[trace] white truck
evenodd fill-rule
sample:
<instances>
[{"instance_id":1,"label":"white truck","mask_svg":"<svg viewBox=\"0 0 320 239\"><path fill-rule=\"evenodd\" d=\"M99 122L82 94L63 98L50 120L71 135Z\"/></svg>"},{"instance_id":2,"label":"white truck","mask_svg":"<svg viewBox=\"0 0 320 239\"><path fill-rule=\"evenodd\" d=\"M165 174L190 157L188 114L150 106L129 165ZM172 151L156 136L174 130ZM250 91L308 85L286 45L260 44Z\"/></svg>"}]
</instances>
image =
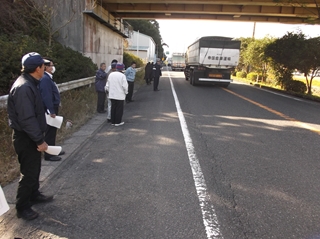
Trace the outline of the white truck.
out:
<instances>
[{"instance_id":1,"label":"white truck","mask_svg":"<svg viewBox=\"0 0 320 239\"><path fill-rule=\"evenodd\" d=\"M185 54L183 53L172 53L171 62L171 67L172 71L178 70L182 70L182 71L184 70L186 65L185 62Z\"/></svg>"},{"instance_id":2,"label":"white truck","mask_svg":"<svg viewBox=\"0 0 320 239\"><path fill-rule=\"evenodd\" d=\"M227 88L231 81L231 72L237 65L239 61L241 41L232 39L228 37L212 36L207 36L199 39L189 46L187 50L186 57L186 67L184 71L186 80L189 80L191 85L195 86L202 84L209 84L207 83L219 85Z\"/></svg>"}]
</instances>

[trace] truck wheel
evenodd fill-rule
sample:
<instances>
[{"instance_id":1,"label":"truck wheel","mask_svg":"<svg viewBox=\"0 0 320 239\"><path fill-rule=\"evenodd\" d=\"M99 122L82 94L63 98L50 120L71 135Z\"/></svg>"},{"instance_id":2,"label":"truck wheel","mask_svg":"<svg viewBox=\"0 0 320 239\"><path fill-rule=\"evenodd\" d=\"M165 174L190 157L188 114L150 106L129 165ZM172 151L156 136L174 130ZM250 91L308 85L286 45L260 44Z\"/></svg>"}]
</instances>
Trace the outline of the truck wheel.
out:
<instances>
[{"instance_id":1,"label":"truck wheel","mask_svg":"<svg viewBox=\"0 0 320 239\"><path fill-rule=\"evenodd\" d=\"M190 79L187 77L187 73L188 72L184 71L185 79L187 81Z\"/></svg>"},{"instance_id":2,"label":"truck wheel","mask_svg":"<svg viewBox=\"0 0 320 239\"><path fill-rule=\"evenodd\" d=\"M224 88L227 88L229 85L229 83L227 83L220 85Z\"/></svg>"},{"instance_id":3,"label":"truck wheel","mask_svg":"<svg viewBox=\"0 0 320 239\"><path fill-rule=\"evenodd\" d=\"M197 86L197 84L195 78L194 73L192 70L190 73L190 82L193 86Z\"/></svg>"}]
</instances>

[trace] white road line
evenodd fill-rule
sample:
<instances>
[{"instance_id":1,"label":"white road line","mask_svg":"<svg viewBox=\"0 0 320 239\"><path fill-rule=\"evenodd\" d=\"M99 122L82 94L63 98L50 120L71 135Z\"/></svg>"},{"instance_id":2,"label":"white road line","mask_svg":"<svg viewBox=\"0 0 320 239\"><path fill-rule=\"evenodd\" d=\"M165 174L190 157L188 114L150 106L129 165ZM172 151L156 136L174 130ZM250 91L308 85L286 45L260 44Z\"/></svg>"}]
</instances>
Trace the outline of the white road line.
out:
<instances>
[{"instance_id":1,"label":"white road line","mask_svg":"<svg viewBox=\"0 0 320 239\"><path fill-rule=\"evenodd\" d=\"M180 104L171 79L170 74L168 74L170 81L171 87L175 102L179 119L185 142L191 168L192 169L193 177L201 209L202 213L203 221L208 239L215 239L217 238L222 239L223 237L220 232L220 228L215 210L213 206L210 202L210 197L207 192L207 188L205 180L197 157L195 151L189 132L185 118L181 109Z\"/></svg>"}]
</instances>

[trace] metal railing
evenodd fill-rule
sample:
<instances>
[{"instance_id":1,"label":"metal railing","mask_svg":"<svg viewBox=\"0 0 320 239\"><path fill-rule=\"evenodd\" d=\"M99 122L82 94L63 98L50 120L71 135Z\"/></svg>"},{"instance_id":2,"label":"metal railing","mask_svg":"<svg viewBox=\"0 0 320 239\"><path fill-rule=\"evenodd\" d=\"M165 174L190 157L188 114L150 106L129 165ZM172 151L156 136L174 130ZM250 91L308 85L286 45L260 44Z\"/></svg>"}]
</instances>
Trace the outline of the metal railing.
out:
<instances>
[{"instance_id":1,"label":"metal railing","mask_svg":"<svg viewBox=\"0 0 320 239\"><path fill-rule=\"evenodd\" d=\"M91 76L93 77L89 77L72 81L67 82L58 84L57 85L59 89L60 93L66 91L84 86L89 85L95 82L95 76ZM7 105L8 94L3 96L0 96L0 108L5 108ZM141 68L136 68L137 71L139 71L143 69L143 67L139 67Z\"/></svg>"},{"instance_id":2,"label":"metal railing","mask_svg":"<svg viewBox=\"0 0 320 239\"><path fill-rule=\"evenodd\" d=\"M72 81L59 84L57 84L58 87L60 92L62 92L77 88L88 85L92 84L95 80L95 76L93 76L91 77L85 78ZM3 96L0 96L0 108L5 108L7 105L8 94Z\"/></svg>"}]
</instances>

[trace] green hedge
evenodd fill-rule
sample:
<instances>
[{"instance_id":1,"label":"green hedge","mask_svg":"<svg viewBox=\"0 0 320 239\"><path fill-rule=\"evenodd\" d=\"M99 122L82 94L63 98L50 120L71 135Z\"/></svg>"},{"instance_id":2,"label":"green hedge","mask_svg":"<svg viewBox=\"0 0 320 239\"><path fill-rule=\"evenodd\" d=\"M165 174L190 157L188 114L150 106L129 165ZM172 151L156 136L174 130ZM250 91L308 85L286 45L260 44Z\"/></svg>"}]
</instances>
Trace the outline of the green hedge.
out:
<instances>
[{"instance_id":1,"label":"green hedge","mask_svg":"<svg viewBox=\"0 0 320 239\"><path fill-rule=\"evenodd\" d=\"M241 78L246 78L247 74L246 72L242 71L236 73L236 77Z\"/></svg>"},{"instance_id":2,"label":"green hedge","mask_svg":"<svg viewBox=\"0 0 320 239\"><path fill-rule=\"evenodd\" d=\"M284 85L284 89L287 91L292 92L303 94L307 91L307 88L305 83L300 81L294 80L289 80L291 81L286 81Z\"/></svg>"},{"instance_id":3,"label":"green hedge","mask_svg":"<svg viewBox=\"0 0 320 239\"><path fill-rule=\"evenodd\" d=\"M247 74L247 79L251 81L256 82L257 80L258 78L258 80L261 79L261 78L258 73L254 72L249 72L251 73Z\"/></svg>"},{"instance_id":4,"label":"green hedge","mask_svg":"<svg viewBox=\"0 0 320 239\"><path fill-rule=\"evenodd\" d=\"M1 51L0 58L0 95L8 94L11 86L15 80L21 73L21 59L23 55L29 52L37 52L44 57L48 57L52 59L56 66L56 73L54 74L54 78L57 83L61 83L86 77L93 76L98 68L96 64L93 63L91 59L85 56L81 53L75 51L70 48L62 46L61 44L54 42L51 48L49 48L46 41L42 40L38 40L32 37L25 35L17 34L12 36L0 35L0 47Z\"/></svg>"},{"instance_id":5,"label":"green hedge","mask_svg":"<svg viewBox=\"0 0 320 239\"><path fill-rule=\"evenodd\" d=\"M131 53L125 52L124 52L123 55L123 62L125 66L125 68L127 68L132 65L131 64L133 61L136 62L136 67L139 68L143 66L144 64L142 60L140 60L142 59Z\"/></svg>"}]
</instances>

